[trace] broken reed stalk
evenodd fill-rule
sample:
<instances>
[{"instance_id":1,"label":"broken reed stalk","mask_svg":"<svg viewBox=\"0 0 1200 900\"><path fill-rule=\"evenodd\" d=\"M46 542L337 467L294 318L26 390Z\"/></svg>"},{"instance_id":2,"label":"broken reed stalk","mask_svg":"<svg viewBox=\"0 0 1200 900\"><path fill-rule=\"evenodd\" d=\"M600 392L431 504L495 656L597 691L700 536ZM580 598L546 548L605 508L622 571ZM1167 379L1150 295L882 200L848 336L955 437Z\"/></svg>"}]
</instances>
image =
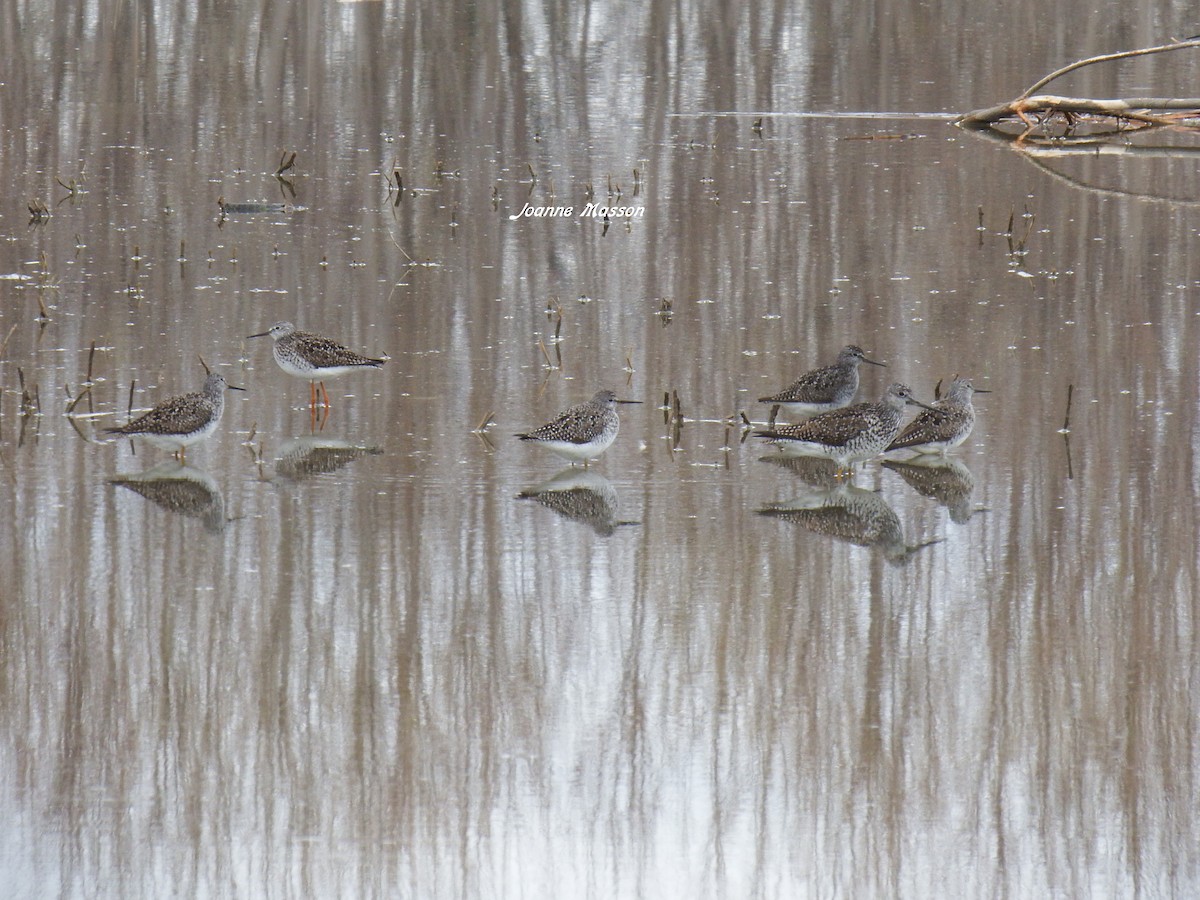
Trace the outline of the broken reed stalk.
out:
<instances>
[{"instance_id":1,"label":"broken reed stalk","mask_svg":"<svg viewBox=\"0 0 1200 900\"><path fill-rule=\"evenodd\" d=\"M88 359L88 365L85 383L91 384L93 380L93 365L96 348L96 344L94 340L91 343Z\"/></svg>"},{"instance_id":2,"label":"broken reed stalk","mask_svg":"<svg viewBox=\"0 0 1200 900\"><path fill-rule=\"evenodd\" d=\"M286 151L282 154L280 164L274 174L277 178L294 167L297 154L294 150L289 153Z\"/></svg>"},{"instance_id":3,"label":"broken reed stalk","mask_svg":"<svg viewBox=\"0 0 1200 900\"><path fill-rule=\"evenodd\" d=\"M25 377L23 369L19 366L17 369L19 389L21 394L20 409L22 416L28 416L37 411L40 415L40 393L38 385L35 383L33 387L33 392L32 396L26 388Z\"/></svg>"},{"instance_id":4,"label":"broken reed stalk","mask_svg":"<svg viewBox=\"0 0 1200 900\"><path fill-rule=\"evenodd\" d=\"M84 397L90 394L93 386L89 383L76 397L71 400L66 410L66 414L69 415L73 414L75 408Z\"/></svg>"},{"instance_id":5,"label":"broken reed stalk","mask_svg":"<svg viewBox=\"0 0 1200 900\"><path fill-rule=\"evenodd\" d=\"M1068 386L1066 412L1063 425L1061 430L1067 433L1070 429L1070 418L1073 395L1073 384L1069 384Z\"/></svg>"},{"instance_id":6,"label":"broken reed stalk","mask_svg":"<svg viewBox=\"0 0 1200 900\"><path fill-rule=\"evenodd\" d=\"M543 339L539 338L538 345L542 352L547 364L551 369L556 368L550 358Z\"/></svg>"},{"instance_id":7,"label":"broken reed stalk","mask_svg":"<svg viewBox=\"0 0 1200 900\"><path fill-rule=\"evenodd\" d=\"M0 359L3 358L9 340L17 328L17 324L14 324L9 331L2 342L0 342Z\"/></svg>"},{"instance_id":8,"label":"broken reed stalk","mask_svg":"<svg viewBox=\"0 0 1200 900\"><path fill-rule=\"evenodd\" d=\"M136 379L132 379L130 384L127 407L127 418L132 421L132 408L135 390Z\"/></svg>"}]
</instances>

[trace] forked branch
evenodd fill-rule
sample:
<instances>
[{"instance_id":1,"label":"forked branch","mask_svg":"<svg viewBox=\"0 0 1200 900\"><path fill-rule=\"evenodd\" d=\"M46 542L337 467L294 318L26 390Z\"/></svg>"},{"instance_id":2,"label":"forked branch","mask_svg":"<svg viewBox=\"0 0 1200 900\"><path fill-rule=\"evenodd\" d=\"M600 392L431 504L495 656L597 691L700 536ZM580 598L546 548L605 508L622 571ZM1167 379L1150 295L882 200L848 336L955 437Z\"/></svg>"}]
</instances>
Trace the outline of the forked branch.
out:
<instances>
[{"instance_id":1,"label":"forked branch","mask_svg":"<svg viewBox=\"0 0 1200 900\"><path fill-rule=\"evenodd\" d=\"M1066 122L1068 132L1074 129L1078 117L1113 119L1120 126L1141 127L1171 125L1200 126L1200 98L1148 97L1105 99L1081 98L1035 93L1059 77L1092 64L1183 49L1200 47L1200 36L1159 46L1092 57L1074 62L1051 73L1036 82L1013 100L963 115L956 123L964 127L979 129L1017 120L1025 126L1027 134L1040 124L1044 129L1050 120L1059 117ZM1040 122L1035 122L1033 117L1040 117Z\"/></svg>"}]
</instances>

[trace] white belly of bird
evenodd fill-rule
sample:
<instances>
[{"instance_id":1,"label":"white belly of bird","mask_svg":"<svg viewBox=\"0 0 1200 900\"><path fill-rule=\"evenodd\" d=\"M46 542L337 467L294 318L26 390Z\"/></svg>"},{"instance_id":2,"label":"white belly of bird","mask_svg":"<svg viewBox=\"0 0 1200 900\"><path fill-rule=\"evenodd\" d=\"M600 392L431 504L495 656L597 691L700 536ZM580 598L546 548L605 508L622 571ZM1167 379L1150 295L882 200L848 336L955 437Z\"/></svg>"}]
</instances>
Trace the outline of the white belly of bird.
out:
<instances>
[{"instance_id":1,"label":"white belly of bird","mask_svg":"<svg viewBox=\"0 0 1200 900\"><path fill-rule=\"evenodd\" d=\"M919 455L945 455L948 451L957 447L964 443L967 436L967 432L961 432L959 435L948 441L933 441L921 444L913 445L902 449L914 452Z\"/></svg>"},{"instance_id":2,"label":"white belly of bird","mask_svg":"<svg viewBox=\"0 0 1200 900\"><path fill-rule=\"evenodd\" d=\"M598 456L611 446L617 436L615 430L610 434L604 434L588 443L578 443L562 440L537 440L537 444L562 457L574 461L585 461L590 460Z\"/></svg>"},{"instance_id":3,"label":"white belly of bird","mask_svg":"<svg viewBox=\"0 0 1200 900\"><path fill-rule=\"evenodd\" d=\"M276 360L280 368L286 373L295 377L311 380L328 380L364 368L364 366L331 366L327 367L299 366L291 358L277 355Z\"/></svg>"},{"instance_id":4,"label":"white belly of bird","mask_svg":"<svg viewBox=\"0 0 1200 900\"><path fill-rule=\"evenodd\" d=\"M154 446L164 449L173 451L199 442L214 434L220 422L214 417L210 422L200 429L190 433L172 434L164 434L145 432L133 436L145 439Z\"/></svg>"}]
</instances>

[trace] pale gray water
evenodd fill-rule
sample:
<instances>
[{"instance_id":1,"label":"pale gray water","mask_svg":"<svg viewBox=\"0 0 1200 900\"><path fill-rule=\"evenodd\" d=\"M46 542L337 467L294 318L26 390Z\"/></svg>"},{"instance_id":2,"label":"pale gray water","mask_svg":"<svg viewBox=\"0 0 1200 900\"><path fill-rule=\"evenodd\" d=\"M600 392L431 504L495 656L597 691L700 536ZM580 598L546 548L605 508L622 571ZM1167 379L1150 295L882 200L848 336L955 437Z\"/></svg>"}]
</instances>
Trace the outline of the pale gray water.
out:
<instances>
[{"instance_id":1,"label":"pale gray water","mask_svg":"<svg viewBox=\"0 0 1200 900\"><path fill-rule=\"evenodd\" d=\"M451 12L435 3L17 3L0 12L0 343L0 490L7 499L0 553L0 867L13 896L688 897L963 896L1187 896L1200 888L1196 769L1197 559L1197 173L1186 157L1030 159L951 127L945 115L999 102L1072 58L1195 33L1189 6L1015 4L989 11L950 3L830 10L783 5L726 13L722 4L529 4ZM819 468L781 461L723 421L776 390L854 341L890 368L863 368L864 396L899 378L931 400L935 383L962 371L983 388L975 434L940 478L870 463L843 489ZM249 393L229 396L220 434L190 451L183 474L159 449L102 441L99 428L124 421L131 378L139 408L202 383L198 354ZM243 339L285 318L390 362L329 384L333 414L312 436L305 385L276 369L268 342ZM511 437L608 385L629 398L617 443L584 474ZM1107 97L1195 83L1195 61L1157 58L1062 85ZM589 184L596 201L646 210L627 224L580 217L510 220L527 203L583 208ZM287 205L219 220L217 200ZM658 405L676 391L686 420L676 432ZM42 413L22 418L18 366ZM288 150L298 154L290 185L270 175ZM25 205L40 197L52 216L31 226ZM94 388L65 416L85 381L92 342ZM109 483L152 471L155 489ZM796 512L817 497L833 515ZM1074 384L1070 435L1059 433Z\"/></svg>"}]
</instances>

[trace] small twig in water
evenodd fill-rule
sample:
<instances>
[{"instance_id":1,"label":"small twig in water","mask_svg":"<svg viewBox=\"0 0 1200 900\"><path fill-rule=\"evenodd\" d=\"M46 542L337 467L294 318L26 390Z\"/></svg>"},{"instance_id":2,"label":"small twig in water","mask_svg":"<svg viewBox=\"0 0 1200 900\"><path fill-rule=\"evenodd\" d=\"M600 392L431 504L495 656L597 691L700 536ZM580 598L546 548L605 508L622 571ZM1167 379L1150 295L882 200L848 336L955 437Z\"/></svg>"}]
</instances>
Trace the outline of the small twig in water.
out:
<instances>
[{"instance_id":1,"label":"small twig in water","mask_svg":"<svg viewBox=\"0 0 1200 900\"><path fill-rule=\"evenodd\" d=\"M83 398L89 394L92 389L92 385L88 384L84 388L69 404L66 411L67 415L71 415L77 405Z\"/></svg>"},{"instance_id":2,"label":"small twig in water","mask_svg":"<svg viewBox=\"0 0 1200 900\"><path fill-rule=\"evenodd\" d=\"M297 152L293 150L290 154L286 151L282 154L280 163L274 174L277 177L294 168Z\"/></svg>"},{"instance_id":3,"label":"small twig in water","mask_svg":"<svg viewBox=\"0 0 1200 900\"><path fill-rule=\"evenodd\" d=\"M9 340L16 329L18 325L14 324L9 331L2 342L0 342L0 359L2 359Z\"/></svg>"}]
</instances>

